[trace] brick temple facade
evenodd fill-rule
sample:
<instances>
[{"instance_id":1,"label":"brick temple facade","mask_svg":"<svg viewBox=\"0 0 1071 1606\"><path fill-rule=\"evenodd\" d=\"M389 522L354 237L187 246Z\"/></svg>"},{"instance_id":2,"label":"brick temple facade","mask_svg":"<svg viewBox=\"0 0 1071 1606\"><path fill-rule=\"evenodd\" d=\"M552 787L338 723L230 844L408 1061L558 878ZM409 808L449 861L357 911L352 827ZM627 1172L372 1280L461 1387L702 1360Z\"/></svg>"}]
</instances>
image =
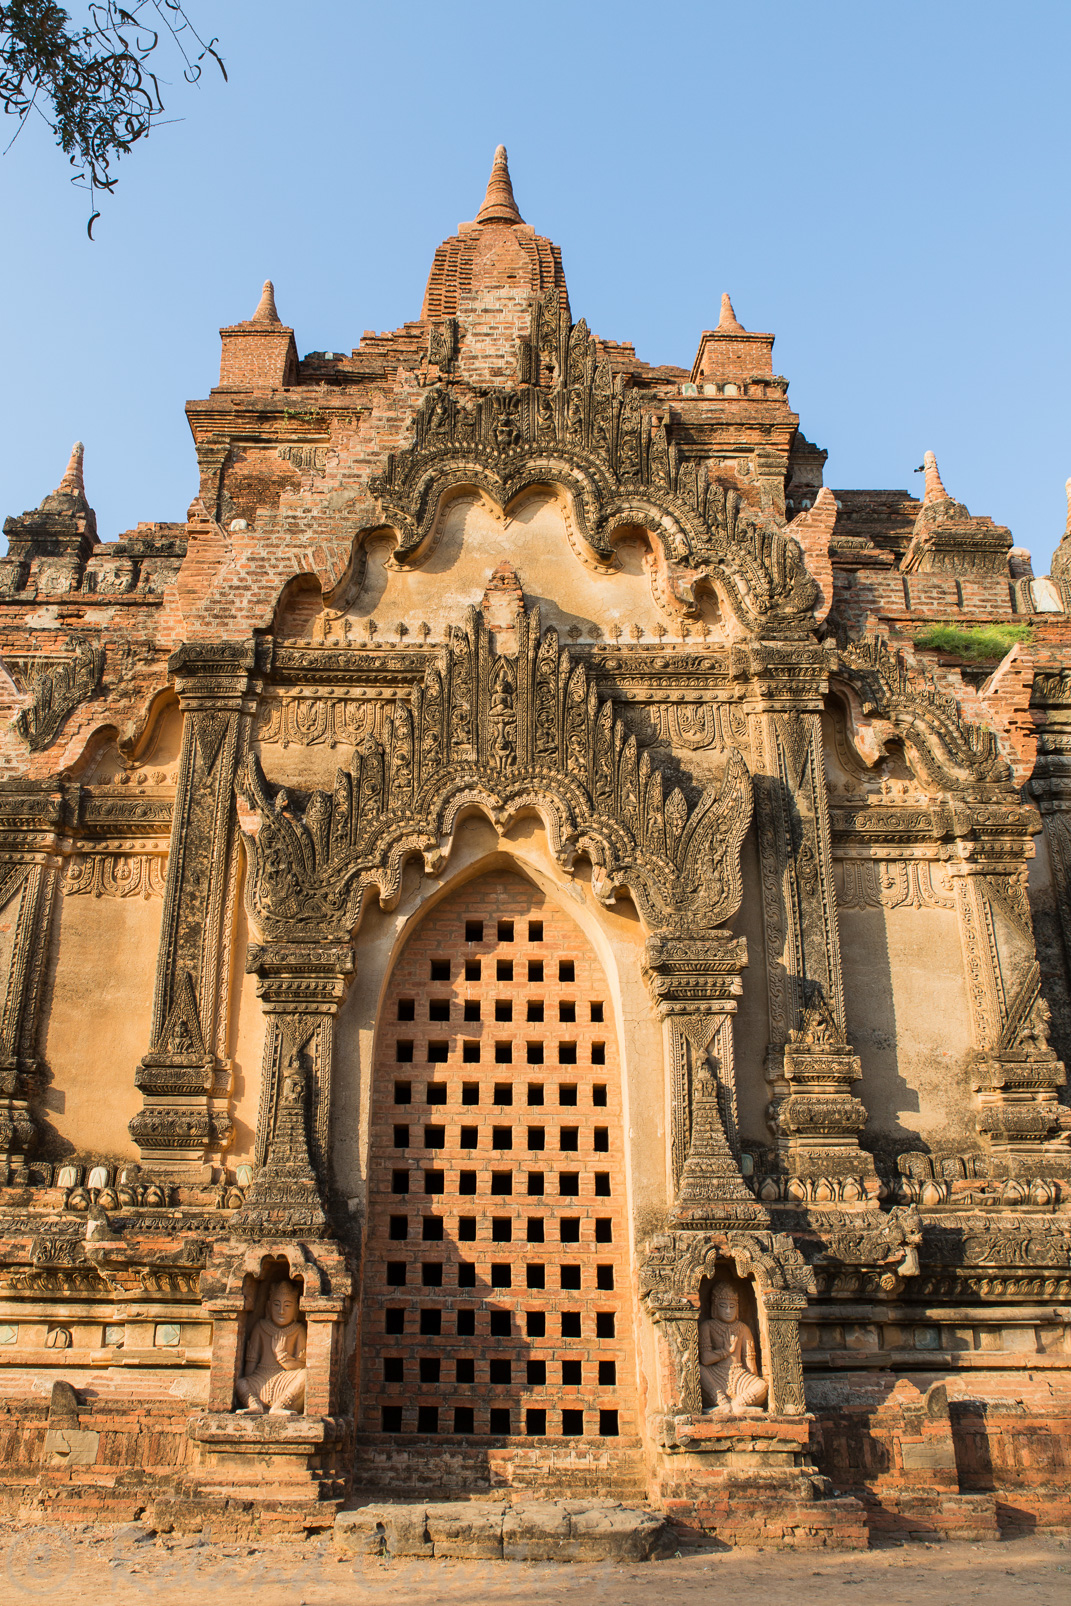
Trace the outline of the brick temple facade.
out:
<instances>
[{"instance_id":1,"label":"brick temple facade","mask_svg":"<svg viewBox=\"0 0 1071 1606\"><path fill-rule=\"evenodd\" d=\"M100 539L77 447L57 490L7 524L0 574L0 979L0 1506L9 1511L270 1531L327 1528L344 1502L589 1497L640 1502L731 1542L863 1545L874 1534L981 1536L1071 1525L1071 1125L1063 1065L1071 1051L1071 526L1044 578L1005 529L954 500L929 453L920 490L830 490L773 363L773 335L743 328L726 296L690 367L653 367L572 317L560 250L521 219L500 147L482 208L434 253L421 316L348 352L300 352L268 285L252 318L223 327L219 385L187 407L201 482L186 519ZM1005 627L988 661L975 626Z\"/></svg>"}]
</instances>

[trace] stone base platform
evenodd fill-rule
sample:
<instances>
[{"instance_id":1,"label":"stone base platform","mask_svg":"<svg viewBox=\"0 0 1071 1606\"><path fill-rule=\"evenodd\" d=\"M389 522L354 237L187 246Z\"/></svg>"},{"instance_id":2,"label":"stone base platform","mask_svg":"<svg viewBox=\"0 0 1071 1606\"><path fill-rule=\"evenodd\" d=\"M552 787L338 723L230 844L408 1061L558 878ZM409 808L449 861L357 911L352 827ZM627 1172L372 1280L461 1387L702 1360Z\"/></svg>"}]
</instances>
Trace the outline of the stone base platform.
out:
<instances>
[{"instance_id":1,"label":"stone base platform","mask_svg":"<svg viewBox=\"0 0 1071 1606\"><path fill-rule=\"evenodd\" d=\"M334 1522L334 1543L344 1554L447 1559L490 1559L537 1562L645 1561L675 1549L663 1514L645 1508L580 1500L504 1502L475 1500L437 1503L376 1503L341 1512Z\"/></svg>"}]
</instances>

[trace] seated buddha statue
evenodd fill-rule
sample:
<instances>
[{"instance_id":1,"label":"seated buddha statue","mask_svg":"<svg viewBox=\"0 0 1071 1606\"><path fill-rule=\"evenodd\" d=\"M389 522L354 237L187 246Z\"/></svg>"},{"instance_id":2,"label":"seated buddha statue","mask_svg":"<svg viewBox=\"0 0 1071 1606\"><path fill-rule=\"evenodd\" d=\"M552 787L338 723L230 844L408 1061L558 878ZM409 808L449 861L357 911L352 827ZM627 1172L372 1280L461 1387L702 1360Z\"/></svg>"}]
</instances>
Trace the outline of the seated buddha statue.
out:
<instances>
[{"instance_id":1,"label":"seated buddha statue","mask_svg":"<svg viewBox=\"0 0 1071 1606\"><path fill-rule=\"evenodd\" d=\"M241 1409L248 1414L295 1415L303 1413L306 1381L306 1325L299 1313L299 1289L293 1281L285 1279L275 1282L269 1292L266 1315L255 1324L246 1349L245 1370L235 1386Z\"/></svg>"},{"instance_id":2,"label":"seated buddha statue","mask_svg":"<svg viewBox=\"0 0 1071 1606\"><path fill-rule=\"evenodd\" d=\"M764 1407L768 1394L768 1385L759 1372L756 1343L751 1328L740 1317L739 1297L731 1282L720 1280L714 1284L711 1297L711 1316L699 1324L700 1383L703 1406L711 1414L726 1412L745 1414Z\"/></svg>"}]
</instances>

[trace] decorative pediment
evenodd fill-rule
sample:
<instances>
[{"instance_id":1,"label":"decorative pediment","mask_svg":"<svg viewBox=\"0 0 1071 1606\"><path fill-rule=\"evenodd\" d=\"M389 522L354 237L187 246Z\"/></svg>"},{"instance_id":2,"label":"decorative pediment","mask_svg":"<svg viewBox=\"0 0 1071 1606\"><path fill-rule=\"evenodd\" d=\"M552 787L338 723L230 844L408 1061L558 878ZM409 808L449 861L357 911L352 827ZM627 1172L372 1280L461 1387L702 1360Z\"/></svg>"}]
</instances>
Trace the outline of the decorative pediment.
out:
<instances>
[{"instance_id":1,"label":"decorative pediment","mask_svg":"<svg viewBox=\"0 0 1071 1606\"><path fill-rule=\"evenodd\" d=\"M508 631L489 631L481 611L473 608L413 692L411 707L399 705L382 742L370 735L357 746L349 769L338 771L333 790L298 794L270 786L253 754L237 777L249 863L248 898L251 912L265 937L328 940L347 934L356 924L365 890L374 886L388 907L398 897L405 860L418 852L433 873L441 863L441 845L465 811L479 808L501 827L526 810L542 815L557 859L568 867L582 854L591 860L596 894L609 903L618 888L628 889L651 932L680 935L710 930L731 917L741 903L740 848L752 811L751 783L740 751L730 747L719 787L700 790L669 784L567 650L562 650L555 630L540 631L538 611L521 608Z\"/></svg>"},{"instance_id":2,"label":"decorative pediment","mask_svg":"<svg viewBox=\"0 0 1071 1606\"><path fill-rule=\"evenodd\" d=\"M97 643L73 635L64 654L33 654L5 657L4 662L20 691L29 694L29 702L13 720L13 727L33 752L39 751L50 745L73 709L93 695L100 683L105 664L105 649Z\"/></svg>"}]
</instances>

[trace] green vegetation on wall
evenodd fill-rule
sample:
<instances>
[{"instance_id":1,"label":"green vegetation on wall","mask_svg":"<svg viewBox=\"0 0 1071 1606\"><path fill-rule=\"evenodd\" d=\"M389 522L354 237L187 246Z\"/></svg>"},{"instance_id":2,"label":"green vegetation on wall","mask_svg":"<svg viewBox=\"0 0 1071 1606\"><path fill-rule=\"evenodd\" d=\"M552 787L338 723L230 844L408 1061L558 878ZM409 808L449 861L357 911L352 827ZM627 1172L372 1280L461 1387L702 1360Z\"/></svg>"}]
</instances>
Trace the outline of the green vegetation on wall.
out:
<instances>
[{"instance_id":1,"label":"green vegetation on wall","mask_svg":"<svg viewBox=\"0 0 1071 1606\"><path fill-rule=\"evenodd\" d=\"M1016 643L1030 643L1033 635L1031 626L1024 624L989 624L965 627L948 623L935 623L918 632L913 639L916 649L940 652L973 662L999 662Z\"/></svg>"}]
</instances>

